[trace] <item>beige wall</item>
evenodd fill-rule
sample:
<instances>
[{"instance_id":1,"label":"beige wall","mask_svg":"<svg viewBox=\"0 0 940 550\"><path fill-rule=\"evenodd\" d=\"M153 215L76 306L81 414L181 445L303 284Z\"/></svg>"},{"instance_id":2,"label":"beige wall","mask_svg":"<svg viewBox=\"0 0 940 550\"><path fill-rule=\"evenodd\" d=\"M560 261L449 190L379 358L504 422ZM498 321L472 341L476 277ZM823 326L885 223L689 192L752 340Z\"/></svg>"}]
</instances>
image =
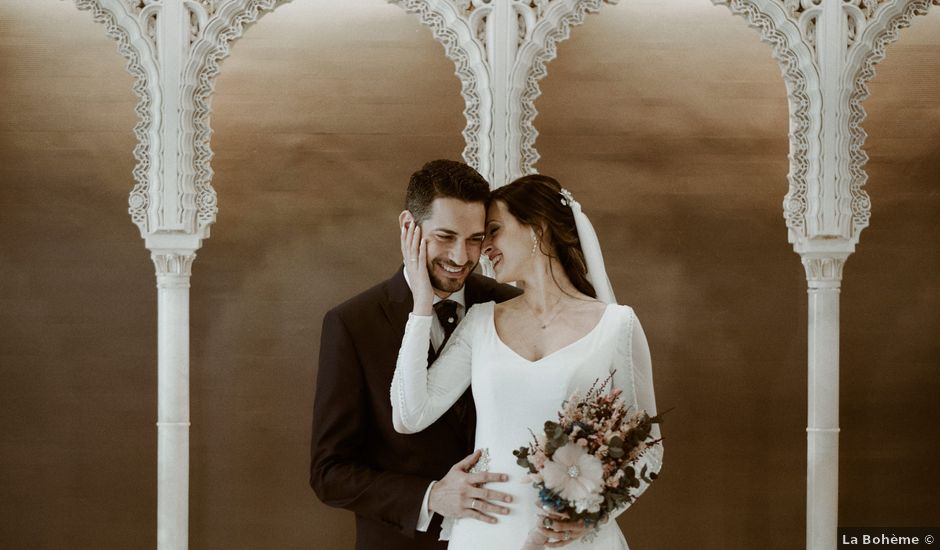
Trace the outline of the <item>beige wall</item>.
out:
<instances>
[{"instance_id":1,"label":"beige wall","mask_svg":"<svg viewBox=\"0 0 940 550\"><path fill-rule=\"evenodd\" d=\"M664 476L621 521L636 549L790 549L802 546L805 519L806 301L802 268L787 242L780 204L786 189L787 118L784 87L766 46L739 20L705 2L639 0L606 7L562 45L538 100L540 170L568 184L596 223L619 298L635 307L651 341L659 407L675 407L664 429L667 451ZM391 273L397 262L395 221L408 175L428 158L460 156L463 101L450 63L424 27L398 9L377 1L352 3L296 2L281 8L250 30L224 64L213 105L213 166L221 213L193 268L191 542L192 548L351 548L353 516L321 505L307 485L309 431L321 316L329 307ZM0 4L0 417L4 424L0 457L0 546L12 548L153 548L155 544L155 296L153 267L126 210L134 144L131 81L104 30L66 2L16 0ZM935 521L937 494L938 341L940 201L940 12L917 21L890 50L866 103L872 224L847 266L843 290L840 516L842 525L924 525Z\"/></svg>"}]
</instances>

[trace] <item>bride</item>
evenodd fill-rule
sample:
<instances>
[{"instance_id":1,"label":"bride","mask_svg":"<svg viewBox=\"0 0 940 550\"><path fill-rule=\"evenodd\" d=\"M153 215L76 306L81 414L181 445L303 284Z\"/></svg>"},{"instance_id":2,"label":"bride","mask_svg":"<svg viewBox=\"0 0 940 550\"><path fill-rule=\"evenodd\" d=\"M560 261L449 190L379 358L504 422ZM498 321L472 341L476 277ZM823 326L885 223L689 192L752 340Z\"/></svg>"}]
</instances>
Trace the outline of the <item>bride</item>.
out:
<instances>
[{"instance_id":1,"label":"bride","mask_svg":"<svg viewBox=\"0 0 940 550\"><path fill-rule=\"evenodd\" d=\"M431 369L427 364L432 312L433 292L426 267L427 244L414 223L402 237L406 268L414 296L414 307L407 324L391 388L393 423L400 433L416 433L433 423L471 386L477 413L475 447L485 451L478 468L511 474L505 491L513 496L511 512L493 524L457 519L450 534L450 550L490 549L531 550L561 546L611 550L628 548L614 518L602 525L589 542L581 539L590 531L581 525L537 508L538 495L511 452L531 441L531 432L540 433L545 420L555 419L563 401L575 390L585 391L597 379L603 380L613 373L613 386L622 390L628 405L656 415L649 350L643 330L631 307L616 305L593 228L570 193L550 177L530 174L494 191L488 208L485 249L499 282L516 282L525 293L500 305L490 302L474 306L455 330ZM645 464L650 472L660 472L662 449L658 445L642 456L637 471ZM660 438L658 425L653 426L653 437ZM642 481L638 494L649 485Z\"/></svg>"}]
</instances>

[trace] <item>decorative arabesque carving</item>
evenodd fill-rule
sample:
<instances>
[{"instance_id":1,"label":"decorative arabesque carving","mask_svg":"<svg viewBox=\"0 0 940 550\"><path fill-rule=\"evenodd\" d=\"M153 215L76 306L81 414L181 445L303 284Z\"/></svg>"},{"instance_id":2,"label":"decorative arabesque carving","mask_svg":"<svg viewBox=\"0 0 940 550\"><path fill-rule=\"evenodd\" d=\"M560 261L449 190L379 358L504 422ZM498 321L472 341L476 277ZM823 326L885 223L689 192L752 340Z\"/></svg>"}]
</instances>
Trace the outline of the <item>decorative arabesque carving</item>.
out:
<instances>
[{"instance_id":1,"label":"decorative arabesque carving","mask_svg":"<svg viewBox=\"0 0 940 550\"><path fill-rule=\"evenodd\" d=\"M515 1L519 22L520 45L519 50L524 58L517 66L527 69L524 79L524 88L519 99L521 141L520 162L518 170L522 175L536 172L535 165L540 156L534 146L539 133L533 124L538 112L534 103L541 93L538 82L547 75L546 64L557 56L557 45L569 37L571 27L582 24L587 14L598 12L603 4L617 4L619 0L579 0L566 12L561 12L550 18L548 9L561 0ZM524 44L533 40L541 40L538 48L526 49ZM540 26L545 28L545 32L537 32Z\"/></svg>"},{"instance_id":2,"label":"decorative arabesque carving","mask_svg":"<svg viewBox=\"0 0 940 550\"><path fill-rule=\"evenodd\" d=\"M484 58L480 50L485 44L485 27L490 8L488 0L467 0L456 3L456 11L467 19L457 22L447 20L441 5L449 3L430 0L388 0L389 3L396 4L407 12L417 15L422 24L430 28L433 36L444 48L446 56L454 62L456 75L461 83L461 94L465 101L464 113L466 125L462 133L466 143L462 156L465 162L485 174L488 170L488 160L483 157L489 153L488 143L483 143L481 136L488 135L490 116L484 117L482 92L488 84L483 67ZM472 42L455 28L457 24L465 24L476 41Z\"/></svg>"},{"instance_id":3,"label":"decorative arabesque carving","mask_svg":"<svg viewBox=\"0 0 940 550\"><path fill-rule=\"evenodd\" d=\"M810 113L811 100L807 90L807 78L806 69L787 34L778 29L774 19L765 13L752 0L731 0L724 2L719 0L715 2L725 4L733 14L743 17L748 26L758 31L762 42L769 44L772 48L772 56L778 63L787 88L790 107L790 169L788 175L789 189L783 201L783 216L792 236L805 234L805 218L807 210L807 187L806 180L809 169L807 155L809 148L809 132L813 125Z\"/></svg>"},{"instance_id":4,"label":"decorative arabesque carving","mask_svg":"<svg viewBox=\"0 0 940 550\"><path fill-rule=\"evenodd\" d=\"M926 14L931 5L940 5L940 0L909 0L898 2L887 0L842 0L838 6L844 27L843 62L847 68L842 79L846 96L827 109L840 109L845 112L838 126L829 130L844 137L848 153L845 176L847 180L847 215L851 220L847 234L841 236L849 242L857 242L860 231L869 225L871 205L870 199L864 188L868 176L863 168L869 158L863 148L866 134L861 125L866 115L862 103L869 95L867 84L875 76L874 66L884 58L886 45L898 40L898 30L909 25L914 16ZM798 23L804 41L813 49L815 69L819 72L822 62L816 47L816 25L824 9L823 0L782 0L788 15ZM800 218L806 218L805 178L795 177L791 169L791 189L785 202L785 216L790 229L796 228ZM802 127L802 114L791 112L791 124L796 121ZM791 128L791 140L803 141ZM811 237L802 227L801 238ZM805 165L805 159L796 159L799 164Z\"/></svg>"},{"instance_id":5,"label":"decorative arabesque carving","mask_svg":"<svg viewBox=\"0 0 940 550\"><path fill-rule=\"evenodd\" d=\"M199 0L195 1L188 1L183 4L189 15L189 23L190 29L189 42L190 48L201 35L204 28L214 13L216 8L216 3L212 0Z\"/></svg>"},{"instance_id":6,"label":"decorative arabesque carving","mask_svg":"<svg viewBox=\"0 0 940 550\"><path fill-rule=\"evenodd\" d=\"M213 222L217 208L216 195L210 184L212 178L209 116L211 109L210 103L215 81L220 71L221 61L230 54L232 44L243 35L246 29L263 15L290 0L242 0L234 8L230 5L223 6L208 24L210 31L194 45L203 61L194 78L195 86L193 93L193 142L196 190L200 225ZM463 154L464 160L472 166L481 168L480 137L484 123L481 113L481 102L479 65L465 49L466 41L450 26L454 23L432 7L433 2L426 0L401 0L391 2L417 15L422 23L430 28L435 39L444 46L445 54L454 62L465 103L464 115L468 123L463 131L466 144ZM476 17L482 20L486 10L478 10L469 2L464 12L469 17L474 17L473 11L480 13Z\"/></svg>"},{"instance_id":7,"label":"decorative arabesque carving","mask_svg":"<svg viewBox=\"0 0 940 550\"><path fill-rule=\"evenodd\" d=\"M907 3L902 12L892 16L888 22L872 39L872 46L862 62L860 70L856 73L852 94L849 100L850 115L848 126L851 134L850 151L852 161L850 166L852 179L851 181L853 221L859 230L869 225L871 207L870 198L863 188L868 178L863 166L868 162L868 156L863 147L867 134L861 125L866 115L862 103L870 94L868 84L875 75L874 66L885 58L885 47L899 39L899 31L903 28L909 27L914 17L927 14L931 6L940 6L940 0L914 0Z\"/></svg>"},{"instance_id":8,"label":"decorative arabesque carving","mask_svg":"<svg viewBox=\"0 0 940 550\"><path fill-rule=\"evenodd\" d=\"M485 49L487 45L486 30L486 21L492 11L493 5L493 0L457 0L458 13L467 21L473 35L476 39L478 44ZM389 0L390 3L401 3L394 0Z\"/></svg>"},{"instance_id":9,"label":"decorative arabesque carving","mask_svg":"<svg viewBox=\"0 0 940 550\"><path fill-rule=\"evenodd\" d=\"M290 0L250 0L228 4L223 11L214 13L212 19L203 24L201 36L192 43L192 56L194 60L187 68L190 75L187 79L193 87L192 96L191 148L193 153L194 181L195 193L194 200L197 213L197 223L202 227L207 227L214 222L217 212L217 195L211 184L213 173L210 162L212 157L210 141L211 133L209 122L212 96L221 61L230 55L232 44L245 33L246 28L258 21L261 16ZM235 4L241 4L235 9L228 11Z\"/></svg>"},{"instance_id":10,"label":"decorative arabesque carving","mask_svg":"<svg viewBox=\"0 0 940 550\"><path fill-rule=\"evenodd\" d=\"M134 79L133 91L138 99L135 109L138 121L133 130L137 141L133 153L136 163L133 173L135 183L128 198L128 212L133 222L145 233L147 224L147 211L149 207L149 174L151 166L150 155L150 134L153 124L151 113L153 99L150 92L150 82L141 58L141 52L133 46L127 29L118 24L114 13L103 8L98 0L76 0L77 9L90 11L94 21L104 25L108 36L117 41L119 53L127 60L126 69ZM132 2L142 7L145 2Z\"/></svg>"},{"instance_id":11,"label":"decorative arabesque carving","mask_svg":"<svg viewBox=\"0 0 940 550\"><path fill-rule=\"evenodd\" d=\"M847 19L847 48L854 42L856 37L864 31L865 24L881 6L886 4L889 0L842 0L841 8ZM799 24L804 33L804 37L810 45L815 46L816 36L816 24L822 9L823 0L784 0L783 2L788 14Z\"/></svg>"},{"instance_id":12,"label":"decorative arabesque carving","mask_svg":"<svg viewBox=\"0 0 940 550\"><path fill-rule=\"evenodd\" d=\"M124 2L132 13L138 13L144 9L148 5L160 0L123 0Z\"/></svg>"},{"instance_id":13,"label":"decorative arabesque carving","mask_svg":"<svg viewBox=\"0 0 940 550\"><path fill-rule=\"evenodd\" d=\"M515 66L525 72L518 98L510 98L509 105L518 115L510 113L509 144L518 143L518 151L504 158L492 150L492 99L487 97L487 26L496 0L391 0L426 24L455 65L465 103L465 161L484 170L489 161L518 163L512 172L531 173L537 160L534 101L540 96L539 81L547 74L546 64L557 55L557 44L569 36L571 27L582 23L586 14L598 11L602 4L616 0L508 0L515 11L518 53ZM178 223L183 222L187 212L195 212L196 226L207 229L217 214L217 196L211 185L210 101L221 60L229 55L231 46L255 20L289 0L185 0L190 20L190 58L183 77L184 97L191 90L191 117L184 113L181 120L183 177L189 165L193 180L178 187ZM815 23L824 5L823 0L712 0L724 4L758 30L762 40L770 44L786 81L791 108L789 189L783 204L785 220L794 242L807 237L807 186L809 142L817 126L810 96L806 62L798 56L792 35L778 30L780 22L767 14L767 6L775 1L800 30L802 41L815 54ZM141 46L133 44L127 29L118 24L113 10L101 7L107 0L75 0L79 8L92 11L94 19L105 24L109 35L116 39L135 81L134 91L138 95L135 158L135 185L129 197L129 212L133 220L146 234L154 184L152 138L154 126L152 97L159 87L141 61ZM884 46L897 39L897 31L940 0L912 0L882 28L877 37L864 40L873 46L852 84L845 131L850 142L848 170L850 177L847 200L852 223L850 239L869 223L871 201L864 190L867 156L862 148L866 134L860 126L865 114L861 104L868 94L867 83L874 75L873 66L884 57ZM842 0L838 6L845 18L845 44L848 56L885 9L899 6L889 0ZM159 56L153 38L164 0L120 0L130 17L138 22L137 32L153 45L143 56ZM458 23L465 24L470 33L461 32ZM452 15L464 21L454 22Z\"/></svg>"},{"instance_id":14,"label":"decorative arabesque carving","mask_svg":"<svg viewBox=\"0 0 940 550\"><path fill-rule=\"evenodd\" d=\"M815 8L820 6L823 0L782 0L788 14L796 21L802 14ZM871 18L879 7L891 1L889 0L843 0L844 4L853 6L859 10L865 18Z\"/></svg>"},{"instance_id":15,"label":"decorative arabesque carving","mask_svg":"<svg viewBox=\"0 0 940 550\"><path fill-rule=\"evenodd\" d=\"M164 8L164 0L129 1L125 0L75 0L78 9L91 11L95 21L105 24L109 36L118 41L118 50L128 62L127 69L135 78L134 91L139 100L135 110L139 119L134 131L138 141L134 154L137 164L133 172L135 183L128 200L129 214L144 236L161 231L165 224L172 222L164 217L167 199L161 195L163 188L161 160L160 116L160 105L154 104L155 98L162 97L165 75L161 75L159 62L161 53L156 38L160 18ZM186 181L192 173L191 157L183 147L177 159L180 168L181 180L175 197L177 216L171 221L188 228L187 217L194 214L201 221L200 225L206 227L216 218L215 194L207 180L194 182ZM216 11L215 0L187 0L183 5L190 15L190 45L208 22L210 15ZM182 142L191 134L190 118L184 107L171 115L178 116ZM182 92L185 96L185 78Z\"/></svg>"}]
</instances>

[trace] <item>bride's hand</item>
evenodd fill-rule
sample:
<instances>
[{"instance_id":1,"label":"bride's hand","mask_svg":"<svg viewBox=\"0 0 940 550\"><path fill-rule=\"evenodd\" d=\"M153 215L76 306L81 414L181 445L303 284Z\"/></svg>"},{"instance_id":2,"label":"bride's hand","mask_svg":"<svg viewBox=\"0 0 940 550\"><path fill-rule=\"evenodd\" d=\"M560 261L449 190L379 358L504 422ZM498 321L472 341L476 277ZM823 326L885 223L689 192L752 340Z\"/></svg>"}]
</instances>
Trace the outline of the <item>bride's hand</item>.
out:
<instances>
[{"instance_id":1,"label":"bride's hand","mask_svg":"<svg viewBox=\"0 0 940 550\"><path fill-rule=\"evenodd\" d=\"M413 295L414 303L413 314L425 316L432 314L434 294L427 268L427 241L422 238L421 229L417 223L412 219L402 227L401 246L405 266Z\"/></svg>"},{"instance_id":2,"label":"bride's hand","mask_svg":"<svg viewBox=\"0 0 940 550\"><path fill-rule=\"evenodd\" d=\"M584 536L589 530L581 520L575 521L569 521L567 516L536 505L538 516L538 523L531 529L523 550L540 550L544 548L560 548L568 545Z\"/></svg>"}]
</instances>

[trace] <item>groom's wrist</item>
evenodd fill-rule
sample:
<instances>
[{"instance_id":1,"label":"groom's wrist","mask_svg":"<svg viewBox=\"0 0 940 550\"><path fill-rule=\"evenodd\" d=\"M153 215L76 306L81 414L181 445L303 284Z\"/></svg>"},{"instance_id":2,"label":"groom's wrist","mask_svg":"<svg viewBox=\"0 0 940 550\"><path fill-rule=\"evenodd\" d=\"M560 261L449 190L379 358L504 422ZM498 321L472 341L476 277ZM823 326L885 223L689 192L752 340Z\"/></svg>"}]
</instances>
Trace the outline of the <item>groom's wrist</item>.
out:
<instances>
[{"instance_id":1,"label":"groom's wrist","mask_svg":"<svg viewBox=\"0 0 940 550\"><path fill-rule=\"evenodd\" d=\"M426 532L430 526L433 514L433 512L430 508L430 497L431 491L434 485L435 481L432 481L429 485L422 501L417 523L416 530L420 532Z\"/></svg>"},{"instance_id":2,"label":"groom's wrist","mask_svg":"<svg viewBox=\"0 0 940 550\"><path fill-rule=\"evenodd\" d=\"M425 511L429 514L435 513L431 505L431 497L434 487L437 482L437 480L430 482L425 498L424 507Z\"/></svg>"}]
</instances>

